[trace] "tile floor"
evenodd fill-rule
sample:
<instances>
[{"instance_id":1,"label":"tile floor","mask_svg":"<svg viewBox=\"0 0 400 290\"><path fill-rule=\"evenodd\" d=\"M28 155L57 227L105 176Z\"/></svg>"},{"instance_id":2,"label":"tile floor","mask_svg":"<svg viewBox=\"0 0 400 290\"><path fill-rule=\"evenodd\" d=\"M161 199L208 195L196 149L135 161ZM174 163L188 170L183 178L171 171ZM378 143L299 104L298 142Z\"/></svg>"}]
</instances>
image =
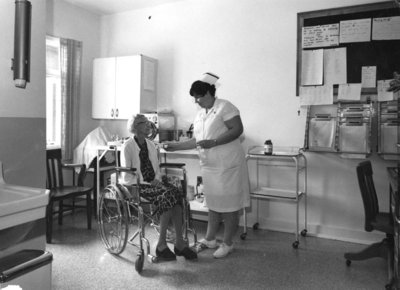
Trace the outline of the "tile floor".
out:
<instances>
[{"instance_id":1,"label":"tile floor","mask_svg":"<svg viewBox=\"0 0 400 290\"><path fill-rule=\"evenodd\" d=\"M187 261L182 257L178 257L177 261L152 264L145 260L143 272L139 275L135 270L136 248L128 244L121 256L113 256L106 251L98 234L96 220L92 230L87 230L84 213L78 213L65 217L63 227L55 224L53 244L47 244L47 250L53 253L52 280L54 290L69 289L308 289L383 289L387 281L386 261L376 258L360 262L353 262L350 268L346 266L343 253L347 251L356 251L366 246L362 245L312 237L301 237L299 248L296 250L291 247L294 238L293 234L261 230L254 231L249 229L246 240L239 239L243 228L238 229L234 252L224 259L213 259L213 249L201 252L197 261ZM203 236L207 225L203 222L194 222L200 240ZM153 231L148 230L148 236L152 243L153 254L157 237Z\"/></svg>"}]
</instances>

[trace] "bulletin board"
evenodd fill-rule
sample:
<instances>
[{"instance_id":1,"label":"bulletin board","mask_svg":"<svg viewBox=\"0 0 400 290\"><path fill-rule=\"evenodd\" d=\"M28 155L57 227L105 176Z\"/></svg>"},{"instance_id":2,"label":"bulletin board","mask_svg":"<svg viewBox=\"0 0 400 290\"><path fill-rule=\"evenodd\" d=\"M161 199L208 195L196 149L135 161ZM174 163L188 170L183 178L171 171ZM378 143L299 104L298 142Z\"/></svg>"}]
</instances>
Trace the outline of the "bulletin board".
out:
<instances>
[{"instance_id":1,"label":"bulletin board","mask_svg":"<svg viewBox=\"0 0 400 290\"><path fill-rule=\"evenodd\" d=\"M323 43L319 46L309 47L303 47L303 27L310 30L314 27L328 27L342 22L369 19L373 22L380 18L399 19L395 16L400 16L400 8L392 1L345 7L298 13L297 48L297 62L296 95L299 96L300 87L302 84L302 56L304 51L313 49L346 48L346 55L347 83L361 83L361 67L370 66L376 66L376 80L385 80L393 78L393 71L400 71L400 38L397 36L384 39L374 39L372 29L371 30L371 36L369 41L349 42L340 42L335 44ZM362 88L362 94L377 94L377 88ZM337 86L334 85L334 91L337 90Z\"/></svg>"}]
</instances>

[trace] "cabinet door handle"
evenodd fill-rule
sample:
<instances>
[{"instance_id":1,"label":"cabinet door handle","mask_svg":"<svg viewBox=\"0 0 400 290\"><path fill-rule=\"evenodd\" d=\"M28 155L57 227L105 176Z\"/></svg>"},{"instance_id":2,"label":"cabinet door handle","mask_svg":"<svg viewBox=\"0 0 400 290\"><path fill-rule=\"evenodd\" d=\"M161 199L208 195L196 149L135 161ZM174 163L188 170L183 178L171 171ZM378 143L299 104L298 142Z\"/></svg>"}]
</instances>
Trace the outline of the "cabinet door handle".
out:
<instances>
[{"instance_id":1,"label":"cabinet door handle","mask_svg":"<svg viewBox=\"0 0 400 290\"><path fill-rule=\"evenodd\" d=\"M115 110L111 109L111 117L114 117L114 111Z\"/></svg>"},{"instance_id":2,"label":"cabinet door handle","mask_svg":"<svg viewBox=\"0 0 400 290\"><path fill-rule=\"evenodd\" d=\"M115 117L118 117L119 113L119 110L117 108L116 111Z\"/></svg>"}]
</instances>

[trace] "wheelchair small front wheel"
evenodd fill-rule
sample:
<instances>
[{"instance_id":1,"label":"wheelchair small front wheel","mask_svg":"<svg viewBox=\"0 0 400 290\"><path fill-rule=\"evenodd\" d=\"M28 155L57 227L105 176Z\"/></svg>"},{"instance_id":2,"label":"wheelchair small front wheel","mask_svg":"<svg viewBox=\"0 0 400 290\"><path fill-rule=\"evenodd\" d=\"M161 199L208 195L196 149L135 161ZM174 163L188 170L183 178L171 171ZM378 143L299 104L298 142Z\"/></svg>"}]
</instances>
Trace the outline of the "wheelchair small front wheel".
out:
<instances>
[{"instance_id":1,"label":"wheelchair small front wheel","mask_svg":"<svg viewBox=\"0 0 400 290\"><path fill-rule=\"evenodd\" d=\"M122 194L118 187L114 185L109 185L100 194L98 214L98 225L101 238L107 250L113 254L119 254L123 252L127 243L129 224L129 217L126 203Z\"/></svg>"},{"instance_id":2,"label":"wheelchair small front wheel","mask_svg":"<svg viewBox=\"0 0 400 290\"><path fill-rule=\"evenodd\" d=\"M135 262L135 270L139 273L141 273L143 269L144 261L144 255L143 251L139 251L141 252L139 253L137 258Z\"/></svg>"}]
</instances>

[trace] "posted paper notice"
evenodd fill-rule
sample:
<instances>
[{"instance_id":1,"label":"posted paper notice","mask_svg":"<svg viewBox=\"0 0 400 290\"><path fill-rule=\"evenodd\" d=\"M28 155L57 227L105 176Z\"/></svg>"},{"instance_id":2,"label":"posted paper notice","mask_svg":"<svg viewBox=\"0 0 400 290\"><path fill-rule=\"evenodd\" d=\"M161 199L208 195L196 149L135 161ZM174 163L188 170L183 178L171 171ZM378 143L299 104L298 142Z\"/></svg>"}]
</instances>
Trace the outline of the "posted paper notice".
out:
<instances>
[{"instance_id":1,"label":"posted paper notice","mask_svg":"<svg viewBox=\"0 0 400 290\"><path fill-rule=\"evenodd\" d=\"M319 49L317 50L308 50L302 51L302 57L301 78L301 85L322 85L323 79L323 49Z\"/></svg>"},{"instance_id":2,"label":"posted paper notice","mask_svg":"<svg viewBox=\"0 0 400 290\"><path fill-rule=\"evenodd\" d=\"M387 91L390 86L390 82L393 80L378 80L377 85L377 95L378 101L390 101L395 99L395 95L397 99L399 92L393 93L393 91Z\"/></svg>"},{"instance_id":3,"label":"posted paper notice","mask_svg":"<svg viewBox=\"0 0 400 290\"><path fill-rule=\"evenodd\" d=\"M302 27L302 47L305 48L326 47L327 46L339 46L339 23L334 24L322 25L306 27Z\"/></svg>"},{"instance_id":4,"label":"posted paper notice","mask_svg":"<svg viewBox=\"0 0 400 290\"><path fill-rule=\"evenodd\" d=\"M374 40L399 40L400 38L400 16L393 16L395 17L391 17L375 18L373 19L372 38Z\"/></svg>"},{"instance_id":5,"label":"posted paper notice","mask_svg":"<svg viewBox=\"0 0 400 290\"><path fill-rule=\"evenodd\" d=\"M359 101L361 97L361 85L360 83L356 83L354 84L339 84L338 95L338 100L355 100Z\"/></svg>"},{"instance_id":6,"label":"posted paper notice","mask_svg":"<svg viewBox=\"0 0 400 290\"><path fill-rule=\"evenodd\" d=\"M346 47L341 48L331 49L324 49L324 85L331 84L338 84L347 83L347 70Z\"/></svg>"},{"instance_id":7,"label":"posted paper notice","mask_svg":"<svg viewBox=\"0 0 400 290\"><path fill-rule=\"evenodd\" d=\"M340 21L340 43L362 42L366 42L370 41L371 37L371 17L366 19L360 19L354 20Z\"/></svg>"},{"instance_id":8,"label":"posted paper notice","mask_svg":"<svg viewBox=\"0 0 400 290\"><path fill-rule=\"evenodd\" d=\"M328 85L324 86L312 86L300 87L300 105L303 106L312 105L316 105L333 104L333 86L331 85Z\"/></svg>"},{"instance_id":9,"label":"posted paper notice","mask_svg":"<svg viewBox=\"0 0 400 290\"><path fill-rule=\"evenodd\" d=\"M362 82L362 87L365 88L375 88L376 86L376 75L377 67L375 66L363 66L361 70L361 74L362 74L361 78Z\"/></svg>"}]
</instances>

